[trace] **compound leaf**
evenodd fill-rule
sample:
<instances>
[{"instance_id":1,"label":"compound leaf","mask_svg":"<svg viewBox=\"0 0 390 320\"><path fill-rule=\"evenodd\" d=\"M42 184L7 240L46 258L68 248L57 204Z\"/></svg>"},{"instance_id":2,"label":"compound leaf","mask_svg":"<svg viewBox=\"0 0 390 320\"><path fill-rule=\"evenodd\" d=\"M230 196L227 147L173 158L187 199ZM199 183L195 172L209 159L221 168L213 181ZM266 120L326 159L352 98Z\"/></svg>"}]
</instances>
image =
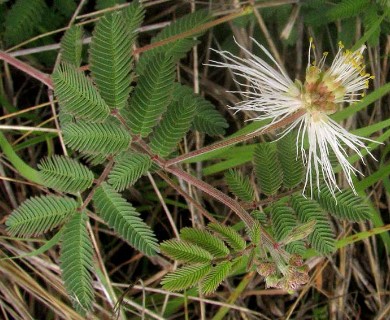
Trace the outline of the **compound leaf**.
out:
<instances>
[{"instance_id":1,"label":"compound leaf","mask_svg":"<svg viewBox=\"0 0 390 320\"><path fill-rule=\"evenodd\" d=\"M230 252L229 248L225 245L223 241L209 233L208 231L185 227L180 230L180 238L187 241L197 245L211 253L215 257L219 258L227 256Z\"/></svg>"},{"instance_id":2,"label":"compound leaf","mask_svg":"<svg viewBox=\"0 0 390 320\"><path fill-rule=\"evenodd\" d=\"M188 263L205 263L210 262L213 258L210 252L209 252L197 245L193 244L189 242L177 240L176 239L173 239L162 242L160 246L162 253L171 258L178 261Z\"/></svg>"},{"instance_id":3,"label":"compound leaf","mask_svg":"<svg viewBox=\"0 0 390 320\"><path fill-rule=\"evenodd\" d=\"M281 167L278 159L275 144L267 143L262 143L257 145L254 152L254 158L255 172L262 192L268 196L275 194L280 187L283 179Z\"/></svg>"},{"instance_id":4,"label":"compound leaf","mask_svg":"<svg viewBox=\"0 0 390 320\"><path fill-rule=\"evenodd\" d=\"M178 291L186 289L191 287L195 285L209 272L211 268L210 264L195 264L180 268L173 272L169 273L162 279L161 283L164 289L172 291Z\"/></svg>"},{"instance_id":5,"label":"compound leaf","mask_svg":"<svg viewBox=\"0 0 390 320\"><path fill-rule=\"evenodd\" d=\"M132 246L147 255L152 256L158 254L158 247L157 240L153 232L150 228L139 216L139 214L131 204L121 197L111 186L104 182L96 191L93 197L94 204L104 221L112 228Z\"/></svg>"},{"instance_id":6,"label":"compound leaf","mask_svg":"<svg viewBox=\"0 0 390 320\"><path fill-rule=\"evenodd\" d=\"M227 242L230 247L237 251L240 251L246 248L246 242L238 232L236 231L231 227L226 226L219 223L210 223L207 227L217 233L223 240Z\"/></svg>"},{"instance_id":7,"label":"compound leaf","mask_svg":"<svg viewBox=\"0 0 390 320\"><path fill-rule=\"evenodd\" d=\"M78 162L77 160L63 156L54 155L54 156L43 159L38 165L39 170L39 174L47 187L54 189L61 192L77 193L85 190L92 185L94 177L93 173L85 166Z\"/></svg>"},{"instance_id":8,"label":"compound leaf","mask_svg":"<svg viewBox=\"0 0 390 320\"><path fill-rule=\"evenodd\" d=\"M112 124L79 122L68 124L63 128L64 139L65 143L71 148L85 153L109 155L117 153L128 148L131 138L128 132L121 127Z\"/></svg>"},{"instance_id":9,"label":"compound leaf","mask_svg":"<svg viewBox=\"0 0 390 320\"><path fill-rule=\"evenodd\" d=\"M61 63L59 67L52 73L52 78L56 95L62 108L67 112L81 119L96 122L102 122L109 116L109 108L92 83L84 74L84 73L76 69L76 67L66 63Z\"/></svg>"},{"instance_id":10,"label":"compound leaf","mask_svg":"<svg viewBox=\"0 0 390 320\"><path fill-rule=\"evenodd\" d=\"M201 285L201 289L204 294L210 294L214 292L222 282L223 281L227 278L231 270L232 266L232 262L228 261L221 261L223 262L219 263L214 267L211 270L204 278L202 281Z\"/></svg>"},{"instance_id":11,"label":"compound leaf","mask_svg":"<svg viewBox=\"0 0 390 320\"><path fill-rule=\"evenodd\" d=\"M11 213L6 222L7 229L10 234L24 237L34 235L38 235L53 229L54 228L63 223L66 218L75 213L79 203L70 198L50 195L48 196L34 197L25 201L16 209Z\"/></svg>"},{"instance_id":12,"label":"compound leaf","mask_svg":"<svg viewBox=\"0 0 390 320\"><path fill-rule=\"evenodd\" d=\"M67 30L61 40L61 57L63 61L76 67L80 67L82 56L82 44L83 30L81 26L73 25Z\"/></svg>"},{"instance_id":13,"label":"compound leaf","mask_svg":"<svg viewBox=\"0 0 390 320\"><path fill-rule=\"evenodd\" d=\"M195 113L195 106L193 102L186 97L182 97L180 100L170 105L167 111L163 116L163 118L157 127L156 127L150 140L150 147L153 152L163 157L168 156L177 145L189 129Z\"/></svg>"},{"instance_id":14,"label":"compound leaf","mask_svg":"<svg viewBox=\"0 0 390 320\"><path fill-rule=\"evenodd\" d=\"M112 185L117 191L121 191L132 185L143 175L151 168L152 162L149 156L145 154L136 153L130 152L124 152L117 157L115 164L112 169L108 177L108 183Z\"/></svg>"},{"instance_id":15,"label":"compound leaf","mask_svg":"<svg viewBox=\"0 0 390 320\"><path fill-rule=\"evenodd\" d=\"M248 176L243 176L240 172L236 170L231 169L225 173L225 178L231 192L239 198L244 201L250 202L253 201L254 197L254 191L252 187L249 179Z\"/></svg>"},{"instance_id":16,"label":"compound leaf","mask_svg":"<svg viewBox=\"0 0 390 320\"><path fill-rule=\"evenodd\" d=\"M83 212L79 214L75 214L69 222L65 225L64 230L61 248L61 263L62 277L64 281L65 287L71 298L73 305L77 311L83 314L92 309L92 305L94 297L94 293L92 285L92 277L91 273L93 269L93 249L87 231L87 215Z\"/></svg>"}]
</instances>

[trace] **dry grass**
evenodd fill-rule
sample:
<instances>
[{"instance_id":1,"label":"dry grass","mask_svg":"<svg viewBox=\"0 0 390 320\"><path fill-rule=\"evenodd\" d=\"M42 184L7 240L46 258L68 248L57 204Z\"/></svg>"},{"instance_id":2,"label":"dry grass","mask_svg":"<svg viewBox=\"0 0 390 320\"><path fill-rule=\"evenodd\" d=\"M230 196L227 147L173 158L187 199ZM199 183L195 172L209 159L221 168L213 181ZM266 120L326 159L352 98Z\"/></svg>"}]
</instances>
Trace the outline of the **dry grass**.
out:
<instances>
[{"instance_id":1,"label":"dry grass","mask_svg":"<svg viewBox=\"0 0 390 320\"><path fill-rule=\"evenodd\" d=\"M203 298L191 291L186 294L171 293L160 289L159 281L168 272L177 266L162 256L149 259L134 251L101 224L99 218L91 213L91 233L94 237L95 264L98 272L95 276L96 303L91 319L264 319L390 319L390 286L388 249L380 237L371 237L341 248L333 256L312 258L308 261L311 271L311 282L293 294L271 289L265 289L262 277L252 273L227 279L215 294ZM228 71L211 69L203 64L210 58L210 48L233 47L220 41L226 37L221 32L234 36L239 43L251 49L250 37L262 37L266 45L291 76L301 77L306 65L308 37L313 35L319 48L337 43L335 25L327 25L327 39L317 38L314 30L304 24L299 5L295 4L286 22L270 21L265 9L299 1L260 1L248 22L231 21L218 28L210 30L201 38L201 42L177 68L177 78L214 102L229 121L231 134L245 125L245 120L254 116L250 112L234 115L225 106L234 104L242 98L225 90L236 87ZM82 319L72 308L60 278L58 245L42 254L12 260L8 258L32 252L46 242L46 238L22 240L8 237L3 224L0 229L0 314L6 319ZM208 220L195 205L183 198L158 175L150 175L127 193L129 199L143 209L144 216L161 240L176 236L181 226L203 227ZM23 117L20 111L0 117L2 124L11 126L15 130L6 136L16 145L33 137L33 131L17 132L19 126L38 128L47 122L55 129L53 108L48 107L48 96L45 88L6 65L2 65L2 77L4 92L10 102L31 117ZM148 13L139 42L146 43L154 31L173 19L201 7L209 7L216 17L234 12L253 1L188 1L144 0ZM23 180L4 157L0 157L0 209L2 222L25 198L48 191ZM379 88L388 81L390 37L383 37L378 46L368 48L367 65L377 75L371 90ZM386 96L344 123L350 129L382 121L389 117L390 96ZM48 139L20 150L19 155L33 167L46 153L62 152L57 139ZM180 188L210 211L215 212L226 221L237 221L228 210L185 182L178 181ZM382 183L378 182L369 189L367 194L388 224L390 195ZM352 224L333 221L339 239L374 228L372 222ZM199 148L210 143L212 139L197 133L187 137L181 147L181 153ZM91 10L75 17L75 22L89 26L101 12ZM297 26L297 37L294 45L287 46L281 39L288 37L292 25ZM220 175L216 174L205 178L211 184L227 192ZM205 163L182 167L201 178ZM23 54L23 46L18 46L9 51L16 56ZM356 21L356 39L361 35L361 20ZM55 50L55 47L34 47L31 51ZM251 163L243 165L243 172L252 172ZM377 154L379 160L385 161L385 154ZM379 163L373 163L370 170L378 169ZM360 167L366 174L370 174L365 167ZM24 57L31 63L30 57Z\"/></svg>"}]
</instances>

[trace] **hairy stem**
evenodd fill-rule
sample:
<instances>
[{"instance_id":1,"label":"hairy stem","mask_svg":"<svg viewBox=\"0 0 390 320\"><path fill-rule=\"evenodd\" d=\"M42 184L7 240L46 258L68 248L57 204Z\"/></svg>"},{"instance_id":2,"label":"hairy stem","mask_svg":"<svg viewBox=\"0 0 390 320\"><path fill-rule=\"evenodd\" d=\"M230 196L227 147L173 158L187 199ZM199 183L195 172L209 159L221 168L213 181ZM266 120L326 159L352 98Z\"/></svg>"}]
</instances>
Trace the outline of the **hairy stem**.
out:
<instances>
[{"instance_id":1,"label":"hairy stem","mask_svg":"<svg viewBox=\"0 0 390 320\"><path fill-rule=\"evenodd\" d=\"M206 153L219 149L234 145L238 143L247 141L252 139L256 137L270 132L277 129L285 126L301 117L305 113L304 109L296 112L290 116L262 130L259 130L249 134L243 135L220 141L210 145L194 151L190 152L169 160L166 162L166 166L168 167Z\"/></svg>"}]
</instances>

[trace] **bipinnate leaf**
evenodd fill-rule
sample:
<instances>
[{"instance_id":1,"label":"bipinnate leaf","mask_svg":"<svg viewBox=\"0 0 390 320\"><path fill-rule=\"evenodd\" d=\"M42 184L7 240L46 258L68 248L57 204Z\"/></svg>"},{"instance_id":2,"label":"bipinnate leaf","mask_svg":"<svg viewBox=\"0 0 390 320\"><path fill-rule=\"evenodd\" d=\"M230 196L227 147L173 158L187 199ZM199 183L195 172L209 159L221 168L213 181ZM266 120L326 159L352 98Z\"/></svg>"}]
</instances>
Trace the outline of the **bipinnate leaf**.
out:
<instances>
[{"instance_id":1,"label":"bipinnate leaf","mask_svg":"<svg viewBox=\"0 0 390 320\"><path fill-rule=\"evenodd\" d=\"M65 229L63 235L61 249L61 263L62 277L64 281L65 287L75 308L80 314L85 315L87 311L91 310L94 297L94 293L92 285L93 257L93 250L87 230L87 215L83 212L74 215L69 222L65 225Z\"/></svg>"},{"instance_id":2,"label":"bipinnate leaf","mask_svg":"<svg viewBox=\"0 0 390 320\"><path fill-rule=\"evenodd\" d=\"M277 155L275 144L269 143L262 143L257 145L254 152L254 158L255 172L262 192L268 196L275 194L280 187L282 183L282 172L280 164L278 160Z\"/></svg>"},{"instance_id":3,"label":"bipinnate leaf","mask_svg":"<svg viewBox=\"0 0 390 320\"><path fill-rule=\"evenodd\" d=\"M316 201L306 198L301 195L293 195L291 201L292 199L292 206L297 214L299 219L303 222L307 222L312 220L316 221L313 231L308 237L308 239L312 247L320 253L325 254L329 254L335 251L335 239L333 231L331 227L328 219L324 211Z\"/></svg>"},{"instance_id":4,"label":"bipinnate leaf","mask_svg":"<svg viewBox=\"0 0 390 320\"><path fill-rule=\"evenodd\" d=\"M72 123L67 125L63 128L64 142L71 148L78 151L95 154L110 155L118 153L128 148L131 140L130 134L124 128L108 123L88 123L79 121L78 123Z\"/></svg>"},{"instance_id":5,"label":"bipinnate leaf","mask_svg":"<svg viewBox=\"0 0 390 320\"><path fill-rule=\"evenodd\" d=\"M66 31L61 41L61 57L63 61L76 67L80 67L82 56L82 44L83 30L81 26L73 25Z\"/></svg>"},{"instance_id":6,"label":"bipinnate leaf","mask_svg":"<svg viewBox=\"0 0 390 320\"><path fill-rule=\"evenodd\" d=\"M340 219L345 219L351 221L358 221L367 220L371 218L370 210L368 206L360 196L354 195L352 190L343 190L342 193L336 193L336 200L330 192L328 188L324 187L320 189L320 193L314 191L314 196L320 205L329 212L336 217Z\"/></svg>"},{"instance_id":7,"label":"bipinnate leaf","mask_svg":"<svg viewBox=\"0 0 390 320\"><path fill-rule=\"evenodd\" d=\"M175 62L184 57L186 54L197 42L193 37L199 36L205 32L205 30L200 30L198 32L186 37L172 41L164 45L158 46L146 52L141 56L138 64L137 65L137 73L141 74L149 72L150 61L153 60L156 55L163 53L167 54L173 57L174 62ZM153 37L151 43L155 43L176 35L183 33L196 28L207 22L211 17L209 10L196 10L195 12L186 15L173 22L162 30L157 36Z\"/></svg>"},{"instance_id":8,"label":"bipinnate leaf","mask_svg":"<svg viewBox=\"0 0 390 320\"><path fill-rule=\"evenodd\" d=\"M136 153L130 152L124 152L117 157L115 164L112 169L108 177L108 183L112 185L117 191L121 191L132 185L143 175L151 168L152 162L149 156L145 154Z\"/></svg>"},{"instance_id":9,"label":"bipinnate leaf","mask_svg":"<svg viewBox=\"0 0 390 320\"><path fill-rule=\"evenodd\" d=\"M225 130L228 126L226 119L216 110L213 104L201 96L194 93L193 89L188 86L182 85L178 83L174 84L173 100L179 100L179 98L186 96L190 99L194 101L196 108L196 113L192 124L194 129L200 132L205 133L209 135L225 135Z\"/></svg>"},{"instance_id":10,"label":"bipinnate leaf","mask_svg":"<svg viewBox=\"0 0 390 320\"><path fill-rule=\"evenodd\" d=\"M166 109L171 100L173 85L175 74L174 64L171 56L164 54L159 54L153 58L148 66L148 72L140 76L136 87L128 105L120 111L125 120L134 134L138 134L143 137L147 137L157 123L159 118Z\"/></svg>"},{"instance_id":11,"label":"bipinnate leaf","mask_svg":"<svg viewBox=\"0 0 390 320\"><path fill-rule=\"evenodd\" d=\"M156 237L150 228L139 216L139 214L131 204L121 197L121 195L115 191L115 189L106 183L103 183L96 191L93 197L94 204L97 210L105 222L120 236L132 246L146 255L151 256L156 255L159 251Z\"/></svg>"},{"instance_id":12,"label":"bipinnate leaf","mask_svg":"<svg viewBox=\"0 0 390 320\"><path fill-rule=\"evenodd\" d=\"M205 263L210 262L214 258L209 252L202 248L197 245L184 241L174 239L173 239L162 242L160 245L161 252L165 255L173 259L181 262L190 263Z\"/></svg>"},{"instance_id":13,"label":"bipinnate leaf","mask_svg":"<svg viewBox=\"0 0 390 320\"><path fill-rule=\"evenodd\" d=\"M226 226L219 223L210 223L207 227L211 230L213 231L226 242L230 247L236 251L240 251L245 249L246 247L246 242L238 232L236 231L231 227Z\"/></svg>"},{"instance_id":14,"label":"bipinnate leaf","mask_svg":"<svg viewBox=\"0 0 390 320\"><path fill-rule=\"evenodd\" d=\"M44 159L38 164L39 174L46 186L61 192L75 193L84 191L92 185L94 177L93 173L85 166L80 163L76 160L68 157L55 155L54 156L48 157Z\"/></svg>"},{"instance_id":15,"label":"bipinnate leaf","mask_svg":"<svg viewBox=\"0 0 390 320\"><path fill-rule=\"evenodd\" d=\"M161 283L164 289L171 291L178 291L186 289L191 287L195 285L209 272L211 268L211 264L194 264L180 268L173 272L169 273L162 279Z\"/></svg>"},{"instance_id":16,"label":"bipinnate leaf","mask_svg":"<svg viewBox=\"0 0 390 320\"><path fill-rule=\"evenodd\" d=\"M193 228L189 228L185 227L180 230L180 237L181 239L192 243L197 245L211 253L215 257L219 258L226 257L230 252L229 248L225 245L223 241L218 238L214 236L209 232L205 230L201 230Z\"/></svg>"},{"instance_id":17,"label":"bipinnate leaf","mask_svg":"<svg viewBox=\"0 0 390 320\"><path fill-rule=\"evenodd\" d=\"M293 188L298 185L302 181L304 172L303 167L303 162L299 153L297 156L296 141L297 135L293 131L277 141L277 153L278 157L283 173L283 183L284 187L289 188Z\"/></svg>"},{"instance_id":18,"label":"bipinnate leaf","mask_svg":"<svg viewBox=\"0 0 390 320\"><path fill-rule=\"evenodd\" d=\"M254 197L254 191L252 187L249 179L248 176L243 176L240 172L236 170L230 169L225 174L225 178L231 192L239 198L244 201L248 202L253 201Z\"/></svg>"},{"instance_id":19,"label":"bipinnate leaf","mask_svg":"<svg viewBox=\"0 0 390 320\"><path fill-rule=\"evenodd\" d=\"M163 118L155 129L151 138L150 139L150 147L153 152L163 157L168 156L184 136L189 129L195 113L195 106L193 102L185 96L183 98L169 106L167 111L163 116Z\"/></svg>"},{"instance_id":20,"label":"bipinnate leaf","mask_svg":"<svg viewBox=\"0 0 390 320\"><path fill-rule=\"evenodd\" d=\"M222 282L223 281L227 278L231 270L232 266L232 262L228 261L222 261L212 268L210 272L205 276L201 283L201 289L204 294L210 294L214 292Z\"/></svg>"},{"instance_id":21,"label":"bipinnate leaf","mask_svg":"<svg viewBox=\"0 0 390 320\"><path fill-rule=\"evenodd\" d=\"M51 195L48 196L34 197L23 202L18 208L13 211L6 221L7 230L10 234L25 237L40 234L51 230L64 222L66 218L75 213L78 207L78 203L74 200L70 198Z\"/></svg>"},{"instance_id":22,"label":"bipinnate leaf","mask_svg":"<svg viewBox=\"0 0 390 320\"><path fill-rule=\"evenodd\" d=\"M66 63L61 63L52 75L53 82L56 96L57 96L61 107L67 112L78 118L89 121L98 122L104 121L108 116L110 111L108 106L102 98L97 90L89 79L84 74L84 73L76 69L76 67Z\"/></svg>"},{"instance_id":23,"label":"bipinnate leaf","mask_svg":"<svg viewBox=\"0 0 390 320\"><path fill-rule=\"evenodd\" d=\"M90 46L90 52L89 60L92 77L97 86L102 97L111 109L120 109L124 107L130 94L132 77L131 75L132 61L131 53L132 47L135 37L135 30L129 30L125 20L121 12L113 12L105 14L98 22L94 30Z\"/></svg>"}]
</instances>

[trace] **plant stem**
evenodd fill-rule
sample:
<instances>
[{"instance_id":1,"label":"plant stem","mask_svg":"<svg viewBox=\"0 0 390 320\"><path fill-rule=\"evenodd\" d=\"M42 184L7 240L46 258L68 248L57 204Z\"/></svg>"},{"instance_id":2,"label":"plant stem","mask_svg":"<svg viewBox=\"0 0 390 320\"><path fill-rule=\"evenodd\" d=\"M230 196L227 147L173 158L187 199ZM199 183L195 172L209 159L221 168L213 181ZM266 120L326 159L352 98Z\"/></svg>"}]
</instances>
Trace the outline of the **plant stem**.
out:
<instances>
[{"instance_id":1,"label":"plant stem","mask_svg":"<svg viewBox=\"0 0 390 320\"><path fill-rule=\"evenodd\" d=\"M53 84L51 80L49 75L40 71L33 67L17 59L2 51L0 51L0 59L3 60L18 69L24 72L45 84L47 86L51 89L53 88Z\"/></svg>"},{"instance_id":2,"label":"plant stem","mask_svg":"<svg viewBox=\"0 0 390 320\"><path fill-rule=\"evenodd\" d=\"M241 142L247 141L261 135L265 134L282 127L296 120L306 112L303 110L299 110L290 116L262 130L259 130L252 133L241 136L239 136L217 142L208 146L202 148L182 155L175 158L171 159L166 162L166 166L168 167L173 165L190 159L203 154L219 149L234 145Z\"/></svg>"}]
</instances>

